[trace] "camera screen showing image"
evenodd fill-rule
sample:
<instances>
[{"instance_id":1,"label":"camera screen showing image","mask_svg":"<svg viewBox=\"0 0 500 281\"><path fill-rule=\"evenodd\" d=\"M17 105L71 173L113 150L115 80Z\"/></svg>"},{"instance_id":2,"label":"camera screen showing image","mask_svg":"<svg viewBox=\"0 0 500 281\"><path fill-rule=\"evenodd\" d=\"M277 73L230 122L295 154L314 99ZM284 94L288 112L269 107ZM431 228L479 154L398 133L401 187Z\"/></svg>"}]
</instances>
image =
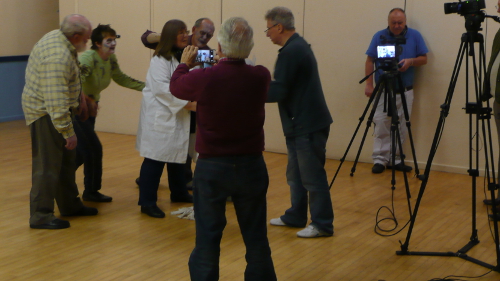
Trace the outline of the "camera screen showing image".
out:
<instances>
[{"instance_id":1,"label":"camera screen showing image","mask_svg":"<svg viewBox=\"0 0 500 281\"><path fill-rule=\"evenodd\" d=\"M377 46L378 58L394 58L396 57L395 46Z\"/></svg>"},{"instance_id":2,"label":"camera screen showing image","mask_svg":"<svg viewBox=\"0 0 500 281\"><path fill-rule=\"evenodd\" d=\"M197 62L210 63L214 63L214 56L215 50L198 50L198 52L197 56L195 60Z\"/></svg>"}]
</instances>

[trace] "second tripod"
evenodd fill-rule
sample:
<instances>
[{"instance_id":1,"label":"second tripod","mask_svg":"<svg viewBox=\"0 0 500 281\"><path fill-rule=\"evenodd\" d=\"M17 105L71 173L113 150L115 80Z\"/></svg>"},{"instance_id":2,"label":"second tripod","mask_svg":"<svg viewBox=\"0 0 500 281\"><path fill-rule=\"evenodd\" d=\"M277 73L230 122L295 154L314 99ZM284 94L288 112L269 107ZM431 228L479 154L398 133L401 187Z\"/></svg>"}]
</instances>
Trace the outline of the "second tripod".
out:
<instances>
[{"instance_id":1,"label":"second tripod","mask_svg":"<svg viewBox=\"0 0 500 281\"><path fill-rule=\"evenodd\" d=\"M331 183L330 188L333 184L344 162L346 157L363 122L371 107L366 126L350 175L353 176L369 129L370 128L377 113L377 108L383 113L390 122L390 161L392 164L392 173L391 188L395 190L395 168L396 156L399 155L402 167L406 167L404 160L404 156L401 136L402 132L401 128L405 125L408 130L408 134L415 166L415 172L418 176L419 171L418 168L411 130L411 126L405 91L400 74L396 66L396 70L391 69L385 70L381 74L365 108L354 133L344 154L340 160L341 162ZM408 198L411 198L408 183L407 173L403 173L404 175L405 186ZM380 69L380 67L359 82L362 83L371 75ZM404 124L401 124L400 115L404 118ZM406 130L402 130L404 135ZM398 107L400 108L398 113Z\"/></svg>"}]
</instances>

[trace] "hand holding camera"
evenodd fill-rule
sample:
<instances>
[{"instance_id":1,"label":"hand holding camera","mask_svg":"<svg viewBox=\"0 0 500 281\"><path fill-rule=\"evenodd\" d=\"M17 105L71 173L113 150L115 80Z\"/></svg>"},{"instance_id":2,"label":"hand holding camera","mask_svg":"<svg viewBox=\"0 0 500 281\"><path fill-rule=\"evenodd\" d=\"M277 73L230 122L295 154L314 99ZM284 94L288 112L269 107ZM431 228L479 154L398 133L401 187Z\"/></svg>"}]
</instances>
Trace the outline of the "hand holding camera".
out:
<instances>
[{"instance_id":1,"label":"hand holding camera","mask_svg":"<svg viewBox=\"0 0 500 281\"><path fill-rule=\"evenodd\" d=\"M195 61L198 53L198 47L192 45L188 45L190 46L185 47L182 54L180 63L184 63L190 68L194 67L195 66L200 64Z\"/></svg>"}]
</instances>

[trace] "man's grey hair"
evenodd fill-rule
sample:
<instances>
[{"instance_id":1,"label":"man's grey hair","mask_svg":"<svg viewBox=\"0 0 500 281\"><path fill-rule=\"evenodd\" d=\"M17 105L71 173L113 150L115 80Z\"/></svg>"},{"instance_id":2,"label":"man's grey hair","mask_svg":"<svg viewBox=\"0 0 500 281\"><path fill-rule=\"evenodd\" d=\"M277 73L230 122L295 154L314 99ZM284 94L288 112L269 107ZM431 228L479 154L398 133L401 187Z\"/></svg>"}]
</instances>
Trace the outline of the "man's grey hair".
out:
<instances>
[{"instance_id":1,"label":"man's grey hair","mask_svg":"<svg viewBox=\"0 0 500 281\"><path fill-rule=\"evenodd\" d=\"M294 17L292 12L289 8L283 7L277 6L279 7L275 7L272 9L267 11L267 12L264 19L269 20L275 24L281 24L285 30L293 30L295 29L294 22Z\"/></svg>"},{"instance_id":2,"label":"man's grey hair","mask_svg":"<svg viewBox=\"0 0 500 281\"><path fill-rule=\"evenodd\" d=\"M89 22L84 16L77 14L72 14L67 16L66 16L61 24L61 28L60 29L65 36L69 38L70 37L76 34L84 34L89 31L90 27Z\"/></svg>"},{"instance_id":3,"label":"man's grey hair","mask_svg":"<svg viewBox=\"0 0 500 281\"><path fill-rule=\"evenodd\" d=\"M253 29L244 18L238 17L233 17L228 19L223 23L217 36L218 41L221 47L221 51L226 57L231 58L238 58L243 59L248 57L254 45L253 38Z\"/></svg>"},{"instance_id":4,"label":"man's grey hair","mask_svg":"<svg viewBox=\"0 0 500 281\"><path fill-rule=\"evenodd\" d=\"M398 11L403 13L405 16L406 18L406 14L404 10L404 9L397 7L392 9L391 9L388 15L389 18L390 16L394 11Z\"/></svg>"}]
</instances>

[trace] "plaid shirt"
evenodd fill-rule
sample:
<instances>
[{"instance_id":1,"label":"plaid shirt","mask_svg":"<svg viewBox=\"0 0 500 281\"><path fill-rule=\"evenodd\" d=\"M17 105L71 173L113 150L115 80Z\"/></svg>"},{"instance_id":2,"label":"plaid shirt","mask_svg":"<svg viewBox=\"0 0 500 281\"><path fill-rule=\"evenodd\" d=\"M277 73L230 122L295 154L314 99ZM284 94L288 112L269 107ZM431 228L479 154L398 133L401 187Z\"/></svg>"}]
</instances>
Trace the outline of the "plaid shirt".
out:
<instances>
[{"instance_id":1,"label":"plaid shirt","mask_svg":"<svg viewBox=\"0 0 500 281\"><path fill-rule=\"evenodd\" d=\"M69 138L75 134L73 128L70 109L78 107L81 88L79 76L79 66L77 58L77 51L60 30L55 30L48 33L38 41L31 52L26 70L26 74L25 78L26 82L22 96L22 105L27 125L29 125L45 115L49 114L56 130L62 134L64 138Z\"/></svg>"}]
</instances>

